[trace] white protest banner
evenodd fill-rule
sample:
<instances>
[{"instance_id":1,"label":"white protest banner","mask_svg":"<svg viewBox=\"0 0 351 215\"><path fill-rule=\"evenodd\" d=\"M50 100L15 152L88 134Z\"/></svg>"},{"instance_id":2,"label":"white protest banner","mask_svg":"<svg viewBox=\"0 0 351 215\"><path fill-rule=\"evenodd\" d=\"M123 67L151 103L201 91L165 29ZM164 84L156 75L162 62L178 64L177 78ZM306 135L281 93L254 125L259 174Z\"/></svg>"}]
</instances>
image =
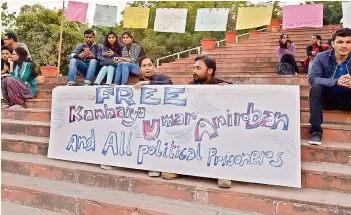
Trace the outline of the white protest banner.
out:
<instances>
[{"instance_id":1,"label":"white protest banner","mask_svg":"<svg viewBox=\"0 0 351 215\"><path fill-rule=\"evenodd\" d=\"M105 5L101 5L97 4L95 10L93 22L93 24L99 26L114 27L116 24L117 15L118 11L118 7L114 6Z\"/></svg>"},{"instance_id":2,"label":"white protest banner","mask_svg":"<svg viewBox=\"0 0 351 215\"><path fill-rule=\"evenodd\" d=\"M187 9L183 9L163 8L160 8L156 9L156 14L154 26L154 31L161 32L162 32L185 33L185 29L187 16Z\"/></svg>"},{"instance_id":3,"label":"white protest banner","mask_svg":"<svg viewBox=\"0 0 351 215\"><path fill-rule=\"evenodd\" d=\"M351 2L342 2L343 16L343 27L346 28L351 28Z\"/></svg>"},{"instance_id":4,"label":"white protest banner","mask_svg":"<svg viewBox=\"0 0 351 215\"><path fill-rule=\"evenodd\" d=\"M199 8L197 12L195 27L195 31L226 31L226 27L227 23L229 10L225 8Z\"/></svg>"},{"instance_id":5,"label":"white protest banner","mask_svg":"<svg viewBox=\"0 0 351 215\"><path fill-rule=\"evenodd\" d=\"M145 86L138 90L128 86L108 87L68 87L64 86L56 87L53 91L51 115L51 126L48 157L58 159L147 170L151 170L211 178L218 178L249 182L296 187L301 187L300 117L300 102L299 86L245 85L206 86L192 85L173 85L159 86Z\"/></svg>"}]
</instances>

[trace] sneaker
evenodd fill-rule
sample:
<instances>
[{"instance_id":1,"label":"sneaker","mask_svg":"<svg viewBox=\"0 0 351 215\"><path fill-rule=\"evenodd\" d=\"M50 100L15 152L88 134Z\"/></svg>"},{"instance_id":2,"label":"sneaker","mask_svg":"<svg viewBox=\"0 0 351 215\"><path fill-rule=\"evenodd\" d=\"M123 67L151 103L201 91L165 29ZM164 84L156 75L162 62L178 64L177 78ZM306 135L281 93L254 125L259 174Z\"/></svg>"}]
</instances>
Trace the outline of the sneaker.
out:
<instances>
[{"instance_id":1,"label":"sneaker","mask_svg":"<svg viewBox=\"0 0 351 215\"><path fill-rule=\"evenodd\" d=\"M73 83L67 83L66 86L75 86L77 84Z\"/></svg>"},{"instance_id":2,"label":"sneaker","mask_svg":"<svg viewBox=\"0 0 351 215\"><path fill-rule=\"evenodd\" d=\"M309 144L312 145L321 145L322 133L320 132L313 132L311 135L311 136L309 140Z\"/></svg>"},{"instance_id":3,"label":"sneaker","mask_svg":"<svg viewBox=\"0 0 351 215\"><path fill-rule=\"evenodd\" d=\"M230 188L231 186L231 181L230 180L222 179L218 179L218 186L221 188Z\"/></svg>"},{"instance_id":4,"label":"sneaker","mask_svg":"<svg viewBox=\"0 0 351 215\"><path fill-rule=\"evenodd\" d=\"M161 176L163 177L161 178L168 180L172 180L178 178L178 174L172 173L162 172Z\"/></svg>"},{"instance_id":5,"label":"sneaker","mask_svg":"<svg viewBox=\"0 0 351 215\"><path fill-rule=\"evenodd\" d=\"M154 171L149 171L148 174L148 176L153 177L159 177L161 175L160 172Z\"/></svg>"},{"instance_id":6,"label":"sneaker","mask_svg":"<svg viewBox=\"0 0 351 215\"><path fill-rule=\"evenodd\" d=\"M100 165L101 169L108 170L112 170L114 167L113 166L103 165L101 163L101 167Z\"/></svg>"}]
</instances>

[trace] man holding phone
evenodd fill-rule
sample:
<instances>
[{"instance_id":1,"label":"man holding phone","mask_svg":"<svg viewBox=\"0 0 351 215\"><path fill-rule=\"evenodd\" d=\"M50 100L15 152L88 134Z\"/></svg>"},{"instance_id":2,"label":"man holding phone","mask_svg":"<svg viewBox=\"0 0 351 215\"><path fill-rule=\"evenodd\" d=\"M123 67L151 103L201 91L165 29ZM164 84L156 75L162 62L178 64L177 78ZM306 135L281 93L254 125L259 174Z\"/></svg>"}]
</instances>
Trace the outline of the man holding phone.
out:
<instances>
[{"instance_id":1,"label":"man holding phone","mask_svg":"<svg viewBox=\"0 0 351 215\"><path fill-rule=\"evenodd\" d=\"M323 116L322 109L332 110L351 111L351 32L351 28L343 28L336 31L332 37L333 43L333 49L317 54L314 62L309 72L309 81L312 86L310 90L309 100L310 104L310 132L311 136L309 142L312 145L320 145L323 131L321 125L323 122Z\"/></svg>"},{"instance_id":2,"label":"man holding phone","mask_svg":"<svg viewBox=\"0 0 351 215\"><path fill-rule=\"evenodd\" d=\"M83 75L86 77L84 83L85 86L91 85L95 74L98 68L98 61L102 53L103 46L94 42L95 34L93 30L89 29L84 32L84 43L77 46L73 52L70 57L71 57L69 67L68 78L68 82L67 86L72 86L76 85L76 75L78 70Z\"/></svg>"}]
</instances>

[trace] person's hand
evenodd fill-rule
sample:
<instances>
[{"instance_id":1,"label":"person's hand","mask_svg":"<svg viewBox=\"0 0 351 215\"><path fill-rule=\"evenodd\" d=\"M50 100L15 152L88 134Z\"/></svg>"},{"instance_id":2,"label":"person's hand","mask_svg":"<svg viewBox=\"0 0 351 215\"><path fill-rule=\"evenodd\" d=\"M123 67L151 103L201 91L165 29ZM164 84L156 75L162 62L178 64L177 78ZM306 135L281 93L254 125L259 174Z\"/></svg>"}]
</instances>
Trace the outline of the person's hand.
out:
<instances>
[{"instance_id":1,"label":"person's hand","mask_svg":"<svg viewBox=\"0 0 351 215\"><path fill-rule=\"evenodd\" d=\"M117 63L121 62L121 58L120 57L116 57L115 56L114 61Z\"/></svg>"},{"instance_id":2,"label":"person's hand","mask_svg":"<svg viewBox=\"0 0 351 215\"><path fill-rule=\"evenodd\" d=\"M290 51L289 50L285 50L285 54L290 54Z\"/></svg>"},{"instance_id":3,"label":"person's hand","mask_svg":"<svg viewBox=\"0 0 351 215\"><path fill-rule=\"evenodd\" d=\"M8 64L7 66L5 63L3 71L4 70L6 73L9 69Z\"/></svg>"},{"instance_id":4,"label":"person's hand","mask_svg":"<svg viewBox=\"0 0 351 215\"><path fill-rule=\"evenodd\" d=\"M106 52L106 56L110 57L114 56L115 53L113 51L109 50L110 51Z\"/></svg>"},{"instance_id":5,"label":"person's hand","mask_svg":"<svg viewBox=\"0 0 351 215\"><path fill-rule=\"evenodd\" d=\"M10 75L7 73L3 74L1 74L1 77L6 77Z\"/></svg>"},{"instance_id":6,"label":"person's hand","mask_svg":"<svg viewBox=\"0 0 351 215\"><path fill-rule=\"evenodd\" d=\"M141 86L145 85L149 85L150 83L150 81L140 81L134 85L134 88L137 90L141 88Z\"/></svg>"},{"instance_id":7,"label":"person's hand","mask_svg":"<svg viewBox=\"0 0 351 215\"><path fill-rule=\"evenodd\" d=\"M10 66L14 64L14 62L12 58L10 58L9 57L8 62L10 65Z\"/></svg>"},{"instance_id":8,"label":"person's hand","mask_svg":"<svg viewBox=\"0 0 351 215\"><path fill-rule=\"evenodd\" d=\"M337 80L336 84L337 86L348 87L350 88L351 86L351 76L348 74L342 76Z\"/></svg>"},{"instance_id":9,"label":"person's hand","mask_svg":"<svg viewBox=\"0 0 351 215\"><path fill-rule=\"evenodd\" d=\"M82 52L79 54L78 55L79 58L86 58L86 52L82 51L84 52Z\"/></svg>"}]
</instances>

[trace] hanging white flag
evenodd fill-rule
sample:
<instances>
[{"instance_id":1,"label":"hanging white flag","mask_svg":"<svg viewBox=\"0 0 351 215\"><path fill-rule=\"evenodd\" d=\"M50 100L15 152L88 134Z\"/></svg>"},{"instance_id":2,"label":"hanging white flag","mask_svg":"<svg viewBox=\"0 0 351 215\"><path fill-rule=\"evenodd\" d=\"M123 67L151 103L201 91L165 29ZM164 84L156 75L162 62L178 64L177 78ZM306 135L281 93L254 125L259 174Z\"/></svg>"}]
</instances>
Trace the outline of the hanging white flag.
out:
<instances>
[{"instance_id":1,"label":"hanging white flag","mask_svg":"<svg viewBox=\"0 0 351 215\"><path fill-rule=\"evenodd\" d=\"M226 27L227 23L229 10L225 8L200 8L202 9L198 9L197 14L195 27L195 31L226 31Z\"/></svg>"},{"instance_id":2,"label":"hanging white flag","mask_svg":"<svg viewBox=\"0 0 351 215\"><path fill-rule=\"evenodd\" d=\"M93 22L93 25L101 26L112 27L116 25L116 20L118 11L118 7L117 6L103 5L98 5L97 3L95 10Z\"/></svg>"},{"instance_id":3,"label":"hanging white flag","mask_svg":"<svg viewBox=\"0 0 351 215\"><path fill-rule=\"evenodd\" d=\"M187 16L187 9L183 9L165 8L160 8L156 10L156 14L154 26L154 31L161 32L185 33L186 20Z\"/></svg>"},{"instance_id":4,"label":"hanging white flag","mask_svg":"<svg viewBox=\"0 0 351 215\"><path fill-rule=\"evenodd\" d=\"M342 2L343 14L343 20L342 18L343 23L343 27L346 28L351 28L351 2Z\"/></svg>"}]
</instances>

